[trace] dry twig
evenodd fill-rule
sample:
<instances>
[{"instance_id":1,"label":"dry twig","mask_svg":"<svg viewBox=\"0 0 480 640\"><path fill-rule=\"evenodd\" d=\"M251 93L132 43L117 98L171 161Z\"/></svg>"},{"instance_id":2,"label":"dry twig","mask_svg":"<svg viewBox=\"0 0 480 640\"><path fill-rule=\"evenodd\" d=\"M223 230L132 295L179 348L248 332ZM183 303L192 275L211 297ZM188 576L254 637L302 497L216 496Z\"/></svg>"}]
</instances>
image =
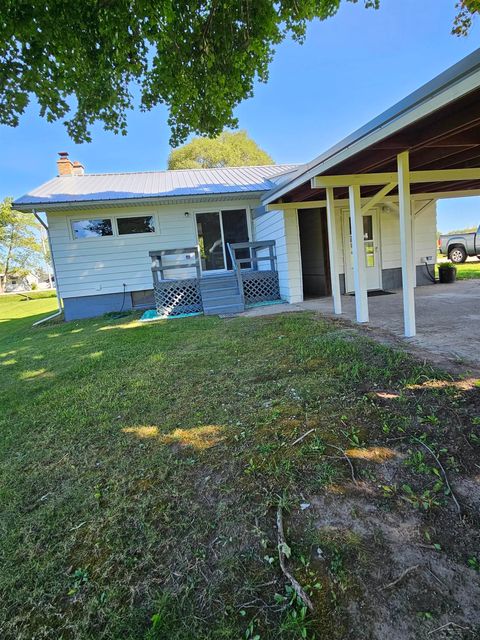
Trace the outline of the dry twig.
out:
<instances>
[{"instance_id":1,"label":"dry twig","mask_svg":"<svg viewBox=\"0 0 480 640\"><path fill-rule=\"evenodd\" d=\"M427 636L428 635L430 635L436 632L447 628L451 626L458 628L463 630L470 631L470 628L461 626L453 622L449 622L445 624L428 632Z\"/></svg>"},{"instance_id":2,"label":"dry twig","mask_svg":"<svg viewBox=\"0 0 480 640\"><path fill-rule=\"evenodd\" d=\"M312 428L306 432L301 436L297 438L294 442L291 443L291 446L293 446L297 444L307 437L310 434L314 431L315 431L315 428Z\"/></svg>"},{"instance_id":3,"label":"dry twig","mask_svg":"<svg viewBox=\"0 0 480 640\"><path fill-rule=\"evenodd\" d=\"M299 583L289 571L286 566L285 559L286 558L284 550L286 543L284 534L283 521L282 508L279 504L277 511L278 548L280 567L284 575L290 582L296 594L309 609L313 612L313 604Z\"/></svg>"},{"instance_id":4,"label":"dry twig","mask_svg":"<svg viewBox=\"0 0 480 640\"><path fill-rule=\"evenodd\" d=\"M411 566L404 570L400 576L393 581L387 584L382 588L386 590L393 588L403 580L411 573L418 569L420 565L416 564L418 565Z\"/></svg>"},{"instance_id":5,"label":"dry twig","mask_svg":"<svg viewBox=\"0 0 480 640\"><path fill-rule=\"evenodd\" d=\"M344 450L337 446L326 442L326 446L333 448L340 452L344 458L345 458L348 463L350 467L352 480L356 486L358 484L355 475L353 464L350 459L349 457Z\"/></svg>"}]
</instances>

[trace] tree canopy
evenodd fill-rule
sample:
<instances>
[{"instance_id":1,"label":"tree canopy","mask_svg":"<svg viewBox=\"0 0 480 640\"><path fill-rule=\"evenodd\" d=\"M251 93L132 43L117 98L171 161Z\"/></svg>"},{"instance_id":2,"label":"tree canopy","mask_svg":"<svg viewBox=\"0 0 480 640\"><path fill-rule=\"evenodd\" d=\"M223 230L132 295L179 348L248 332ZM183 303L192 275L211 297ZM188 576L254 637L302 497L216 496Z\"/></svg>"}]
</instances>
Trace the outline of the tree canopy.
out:
<instances>
[{"instance_id":1,"label":"tree canopy","mask_svg":"<svg viewBox=\"0 0 480 640\"><path fill-rule=\"evenodd\" d=\"M168 161L168 169L207 168L233 166L246 166L274 164L271 156L259 147L248 135L246 131L224 132L216 138L195 138L185 145L173 150L170 154Z\"/></svg>"},{"instance_id":2,"label":"tree canopy","mask_svg":"<svg viewBox=\"0 0 480 640\"><path fill-rule=\"evenodd\" d=\"M342 0L182 0L83 0L76 2L61 0L0 1L0 124L17 125L32 95L38 100L41 115L50 121L63 120L73 141L79 142L91 140L90 127L97 121L103 122L106 129L125 134L127 129L127 111L135 106L138 86L140 108L147 111L162 103L168 107L172 147L182 143L191 134L218 136L224 128L238 126L232 111L240 102L252 96L255 79L266 83L275 48L287 35L302 43L309 22L315 18L324 20L338 12ZM456 34L469 30L472 15L479 12L478 0L457 0L458 16L453 29ZM382 0L360 0L367 8L377 8Z\"/></svg>"}]
</instances>

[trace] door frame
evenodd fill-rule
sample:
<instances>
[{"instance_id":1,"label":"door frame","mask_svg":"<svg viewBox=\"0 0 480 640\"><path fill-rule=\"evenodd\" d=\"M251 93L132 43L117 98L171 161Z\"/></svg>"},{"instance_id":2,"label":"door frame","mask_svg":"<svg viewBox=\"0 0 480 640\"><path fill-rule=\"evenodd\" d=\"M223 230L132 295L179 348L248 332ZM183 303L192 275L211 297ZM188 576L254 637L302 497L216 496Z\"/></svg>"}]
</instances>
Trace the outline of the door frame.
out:
<instances>
[{"instance_id":1,"label":"door frame","mask_svg":"<svg viewBox=\"0 0 480 640\"><path fill-rule=\"evenodd\" d=\"M354 288L353 265L351 259L350 231L349 226L350 213L349 209L342 209L342 244L344 260L345 293L349 293L354 292ZM367 282L367 290L375 290L382 289L383 284L382 279L382 253L380 249L381 244L380 227L380 213L377 208L373 208L363 215L368 216L372 216L373 234L375 257L375 261L377 273L377 282L378 286L369 287Z\"/></svg>"},{"instance_id":2,"label":"door frame","mask_svg":"<svg viewBox=\"0 0 480 640\"><path fill-rule=\"evenodd\" d=\"M227 270L226 266L227 266L225 246L223 229L223 225L222 214L220 210L210 209L212 210L198 211L194 211L194 217L196 236L197 246L200 247L198 231L197 216L200 215L209 213L214 214L218 214L219 219L221 236L222 244L222 252L224 264L224 269L219 269L203 270L201 256L200 259L200 268L202 275L213 275L225 273Z\"/></svg>"},{"instance_id":3,"label":"door frame","mask_svg":"<svg viewBox=\"0 0 480 640\"><path fill-rule=\"evenodd\" d=\"M199 248L199 241L197 221L197 214L214 213L218 213L220 222L224 265L225 265L224 269L208 270L203 271L200 259L200 268L202 275L218 275L232 272L234 270L228 270L227 265L226 247L225 244L223 222L223 212L231 211L244 210L245 212L247 225L248 241L250 242L252 237L251 218L251 211L249 206L229 206L220 208L216 207L209 208L195 209L193 212L193 219L196 243Z\"/></svg>"}]
</instances>

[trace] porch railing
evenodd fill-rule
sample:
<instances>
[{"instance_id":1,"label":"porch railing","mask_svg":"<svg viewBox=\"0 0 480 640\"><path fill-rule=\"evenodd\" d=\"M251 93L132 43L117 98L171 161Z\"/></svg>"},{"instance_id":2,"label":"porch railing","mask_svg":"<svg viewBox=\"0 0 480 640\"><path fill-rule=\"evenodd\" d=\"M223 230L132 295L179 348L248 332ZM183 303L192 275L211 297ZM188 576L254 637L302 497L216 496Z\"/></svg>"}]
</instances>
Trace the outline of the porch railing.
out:
<instances>
[{"instance_id":1,"label":"porch railing","mask_svg":"<svg viewBox=\"0 0 480 640\"><path fill-rule=\"evenodd\" d=\"M203 306L200 288L200 260L198 247L186 247L188 248L168 249L150 251L149 254L152 260L152 273L154 285L154 295L157 312L160 316L176 316L203 312ZM183 275L179 278L165 278L165 272L178 269L187 270L193 268L196 272L196 277L187 277ZM170 264L166 264L164 259L169 256L177 256L177 260ZM195 258L192 260L192 253Z\"/></svg>"},{"instance_id":2,"label":"porch railing","mask_svg":"<svg viewBox=\"0 0 480 640\"><path fill-rule=\"evenodd\" d=\"M158 281L165 280L164 275L165 271L177 269L182 269L195 268L197 280L201 278L200 265L199 247L188 247L190 248L166 249L150 251L149 254L152 259L152 272L154 284L158 284ZM185 255L184 259L171 264L165 264L163 259L168 256L180 256ZM194 260L189 259L192 253L195 256Z\"/></svg>"},{"instance_id":3,"label":"porch railing","mask_svg":"<svg viewBox=\"0 0 480 640\"><path fill-rule=\"evenodd\" d=\"M227 247L231 258L233 270L237 280L239 292L243 303L273 300L280 299L278 276L276 265L275 241L270 241L247 242L237 243L227 243ZM263 271L259 269L259 263L269 262L270 269ZM237 251L244 251L248 249L250 257L237 257ZM242 266L250 265L255 275L250 271L242 271ZM268 256L259 256L258 251L268 250Z\"/></svg>"}]
</instances>

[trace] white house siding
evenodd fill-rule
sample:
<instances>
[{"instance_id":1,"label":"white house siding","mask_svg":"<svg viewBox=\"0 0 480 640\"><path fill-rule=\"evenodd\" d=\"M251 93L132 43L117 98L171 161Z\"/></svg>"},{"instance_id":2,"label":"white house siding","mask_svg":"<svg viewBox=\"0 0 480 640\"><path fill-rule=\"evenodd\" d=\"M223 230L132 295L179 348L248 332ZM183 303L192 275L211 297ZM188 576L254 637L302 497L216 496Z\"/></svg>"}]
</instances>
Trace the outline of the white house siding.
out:
<instances>
[{"instance_id":1,"label":"white house siding","mask_svg":"<svg viewBox=\"0 0 480 640\"><path fill-rule=\"evenodd\" d=\"M277 267L279 276L280 294L282 298L291 303L300 302L303 298L302 279L298 219L296 211L284 212L280 210L264 213L255 219L253 228L254 240L258 241L274 240L277 258ZM260 264L260 269L269 269L268 263ZM259 255L266 255L266 253L259 253Z\"/></svg>"},{"instance_id":2,"label":"white house siding","mask_svg":"<svg viewBox=\"0 0 480 640\"><path fill-rule=\"evenodd\" d=\"M197 243L194 212L245 208L248 214L252 200L236 201L203 203L197 205L185 204L150 207L140 206L120 208L103 208L48 213L48 221L57 273L59 291L63 298L120 293L125 283L127 292L153 289L150 251L160 249L170 249L194 247ZM156 233L106 236L88 239L74 239L71 230L71 221L81 219L129 217L136 215L142 216L154 215ZM167 272L169 278L194 276L195 270L180 269Z\"/></svg>"},{"instance_id":3,"label":"white house siding","mask_svg":"<svg viewBox=\"0 0 480 640\"><path fill-rule=\"evenodd\" d=\"M415 265L423 265L422 258L429 256L436 257L436 201L416 201L412 207L412 212L421 211L414 218L414 247ZM383 269L396 268L401 267L400 239L399 214L386 207L382 207L380 214L380 243Z\"/></svg>"},{"instance_id":4,"label":"white house siding","mask_svg":"<svg viewBox=\"0 0 480 640\"><path fill-rule=\"evenodd\" d=\"M281 297L292 303L301 301L303 297L303 289L301 265L301 249L299 237L297 211L270 211L260 216L254 221L254 240L275 240L280 284ZM401 285L401 265L399 215L389 207L381 204L376 209L379 215L379 243L382 271L395 270L394 281ZM415 217L414 225L415 249L415 265L423 265L422 259L428 256L436 257L436 201L415 201L412 209L419 212ZM335 210L335 221L338 241L335 258L338 273L343 275L345 271L344 242L344 232L345 214L348 210L348 204L340 204ZM268 265L264 263L260 268L267 269ZM393 282L391 273L388 281Z\"/></svg>"}]
</instances>

